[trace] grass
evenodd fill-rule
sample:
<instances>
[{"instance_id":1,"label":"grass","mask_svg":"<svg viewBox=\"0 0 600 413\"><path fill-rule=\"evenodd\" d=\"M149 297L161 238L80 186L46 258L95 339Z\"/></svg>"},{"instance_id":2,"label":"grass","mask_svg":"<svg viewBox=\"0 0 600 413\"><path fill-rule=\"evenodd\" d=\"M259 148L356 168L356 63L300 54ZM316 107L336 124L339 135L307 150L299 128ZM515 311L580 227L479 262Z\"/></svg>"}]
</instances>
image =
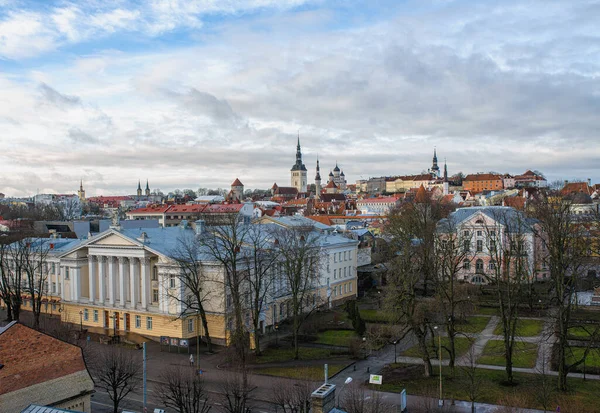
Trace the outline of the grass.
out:
<instances>
[{"instance_id":1,"label":"grass","mask_svg":"<svg viewBox=\"0 0 600 413\"><path fill-rule=\"evenodd\" d=\"M600 368L600 349L591 349L586 358L586 367ZM567 363L570 364L579 360L583 357L585 349L581 347L571 347L572 352L567 352ZM578 366L578 370L582 372L583 366L582 364Z\"/></svg>"},{"instance_id":2,"label":"grass","mask_svg":"<svg viewBox=\"0 0 600 413\"><path fill-rule=\"evenodd\" d=\"M323 380L324 376L324 371L323 366L297 366L293 367L276 367L256 369L255 372L259 374L263 374L272 376L315 381ZM328 369L329 376L330 378L345 368L348 364L329 364Z\"/></svg>"},{"instance_id":3,"label":"grass","mask_svg":"<svg viewBox=\"0 0 600 413\"><path fill-rule=\"evenodd\" d=\"M361 317L365 322L374 323L386 323L390 322L390 315L386 312L381 310L371 309L363 309L359 310Z\"/></svg>"},{"instance_id":4,"label":"grass","mask_svg":"<svg viewBox=\"0 0 600 413\"><path fill-rule=\"evenodd\" d=\"M525 337L532 337L539 336L543 329L543 320L521 319L517 320L516 336ZM502 326L500 322L494 330L494 335L502 335Z\"/></svg>"},{"instance_id":5,"label":"grass","mask_svg":"<svg viewBox=\"0 0 600 413\"><path fill-rule=\"evenodd\" d=\"M262 355L256 358L256 363L261 364L268 363L289 361L294 359L294 348L269 348L262 352ZM326 359L331 357L331 350L323 348L319 348L299 347L299 360L311 360Z\"/></svg>"},{"instance_id":6,"label":"grass","mask_svg":"<svg viewBox=\"0 0 600 413\"><path fill-rule=\"evenodd\" d=\"M513 367L531 368L535 367L538 351L538 347L536 343L516 342L513 354ZM486 345L481 356L477 361L480 364L495 365L504 366L506 362L504 354L504 345L502 340L490 340Z\"/></svg>"},{"instance_id":7,"label":"grass","mask_svg":"<svg viewBox=\"0 0 600 413\"><path fill-rule=\"evenodd\" d=\"M465 333L479 333L485 329L490 320L490 317L480 316L467 317L467 322L463 324L457 324L456 328L458 332Z\"/></svg>"},{"instance_id":8,"label":"grass","mask_svg":"<svg viewBox=\"0 0 600 413\"><path fill-rule=\"evenodd\" d=\"M499 312L497 307L479 307L477 310L477 314L486 315L491 315L489 316L496 315L499 313Z\"/></svg>"},{"instance_id":9,"label":"grass","mask_svg":"<svg viewBox=\"0 0 600 413\"><path fill-rule=\"evenodd\" d=\"M505 372L501 371L482 369L476 369L477 396L476 401L481 403L504 404L511 402L518 407L542 409L540 384L542 376L538 375L522 373L514 373L514 378L517 383L516 387L503 385L505 378ZM427 396L437 398L439 371L435 366L431 377L422 376L423 367L411 365L392 365L396 369L389 369L382 372L384 379L382 385L378 385L376 390L398 392L406 389L408 394ZM560 394L556 392L556 376L547 376L552 392L547 403L548 411L555 411L557 404L564 408L568 406L565 412L589 413L598 411L598 394L600 394L600 381L569 378L568 383L572 391ZM453 398L457 400L469 400L468 392L471 384L462 368L456 368L457 377L453 379L449 377L449 371L447 367L443 367L443 397L448 398ZM402 373L412 368L412 373Z\"/></svg>"},{"instance_id":10,"label":"grass","mask_svg":"<svg viewBox=\"0 0 600 413\"><path fill-rule=\"evenodd\" d=\"M465 337L455 337L455 342L456 358L466 354L470 346L471 341ZM399 354L403 356L414 357L421 357L422 355L420 350L418 346L414 346ZM435 359L439 358L438 340L436 337L435 341L435 345L431 346L430 340L428 340L430 351L430 355ZM442 337L442 347L446 346L447 348L449 345L449 339L446 337ZM445 359L449 358L449 353L443 347L442 352L442 358Z\"/></svg>"},{"instance_id":11,"label":"grass","mask_svg":"<svg viewBox=\"0 0 600 413\"><path fill-rule=\"evenodd\" d=\"M358 337L353 330L328 330L318 334L318 337L315 343L323 344L327 345L336 346L348 347L353 339L358 338Z\"/></svg>"},{"instance_id":12,"label":"grass","mask_svg":"<svg viewBox=\"0 0 600 413\"><path fill-rule=\"evenodd\" d=\"M568 333L569 337L575 339L579 339L588 340L593 337L597 327L596 325L588 325L586 326L574 326L569 328Z\"/></svg>"}]
</instances>

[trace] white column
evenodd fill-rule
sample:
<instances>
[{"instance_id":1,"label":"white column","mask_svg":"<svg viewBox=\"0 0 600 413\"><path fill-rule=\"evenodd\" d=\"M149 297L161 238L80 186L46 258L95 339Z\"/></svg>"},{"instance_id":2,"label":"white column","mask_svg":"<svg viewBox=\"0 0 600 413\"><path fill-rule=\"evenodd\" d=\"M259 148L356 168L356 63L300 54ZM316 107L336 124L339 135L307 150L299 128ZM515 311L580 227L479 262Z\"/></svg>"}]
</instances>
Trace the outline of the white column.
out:
<instances>
[{"instance_id":1,"label":"white column","mask_svg":"<svg viewBox=\"0 0 600 413\"><path fill-rule=\"evenodd\" d=\"M60 296L62 301L66 300L65 299L65 271L63 266L59 266L59 270L60 276L59 275L60 281Z\"/></svg>"},{"instance_id":2,"label":"white column","mask_svg":"<svg viewBox=\"0 0 600 413\"><path fill-rule=\"evenodd\" d=\"M115 257L107 257L109 274L108 272L109 295L109 302L111 306L115 305L116 280L115 261Z\"/></svg>"},{"instance_id":3,"label":"white column","mask_svg":"<svg viewBox=\"0 0 600 413\"><path fill-rule=\"evenodd\" d=\"M131 308L135 308L138 300L138 290L139 286L138 279L138 267L139 259L133 258L133 257L129 259L130 266L129 272L130 286L129 284L130 292L130 299L131 303L130 304Z\"/></svg>"},{"instance_id":4,"label":"white column","mask_svg":"<svg viewBox=\"0 0 600 413\"><path fill-rule=\"evenodd\" d=\"M66 265L65 270L65 275L68 267L69 278L70 294L70 301L75 301L75 284L74 269ZM65 278L66 280L66 275Z\"/></svg>"},{"instance_id":5,"label":"white column","mask_svg":"<svg viewBox=\"0 0 600 413\"><path fill-rule=\"evenodd\" d=\"M119 265L119 293L120 305L125 308L125 283L126 277L125 279L126 258L124 257L118 257Z\"/></svg>"},{"instance_id":6,"label":"white column","mask_svg":"<svg viewBox=\"0 0 600 413\"><path fill-rule=\"evenodd\" d=\"M96 283L96 261L97 261L95 256L89 256L88 261L89 273L88 277L89 281L89 302L93 304L95 301L96 295L96 291L95 287Z\"/></svg>"},{"instance_id":7,"label":"white column","mask_svg":"<svg viewBox=\"0 0 600 413\"><path fill-rule=\"evenodd\" d=\"M105 275L106 271L105 269L106 257L98 257L98 279L99 299L99 303L103 306L105 303Z\"/></svg>"},{"instance_id":8,"label":"white column","mask_svg":"<svg viewBox=\"0 0 600 413\"><path fill-rule=\"evenodd\" d=\"M47 275L47 294L48 296L53 293L52 292L51 288L52 282L52 277L56 275L50 273L51 265L50 263L47 263L48 269L46 273Z\"/></svg>"},{"instance_id":9,"label":"white column","mask_svg":"<svg viewBox=\"0 0 600 413\"><path fill-rule=\"evenodd\" d=\"M74 294L74 300L79 302L81 291L80 292L81 287L81 268L77 267L72 269L74 273L72 278Z\"/></svg>"},{"instance_id":10,"label":"white column","mask_svg":"<svg viewBox=\"0 0 600 413\"><path fill-rule=\"evenodd\" d=\"M149 292L149 279L150 267L149 269L150 262L150 258L144 258L140 260L141 268L141 301L142 309L147 310L150 295Z\"/></svg>"}]
</instances>

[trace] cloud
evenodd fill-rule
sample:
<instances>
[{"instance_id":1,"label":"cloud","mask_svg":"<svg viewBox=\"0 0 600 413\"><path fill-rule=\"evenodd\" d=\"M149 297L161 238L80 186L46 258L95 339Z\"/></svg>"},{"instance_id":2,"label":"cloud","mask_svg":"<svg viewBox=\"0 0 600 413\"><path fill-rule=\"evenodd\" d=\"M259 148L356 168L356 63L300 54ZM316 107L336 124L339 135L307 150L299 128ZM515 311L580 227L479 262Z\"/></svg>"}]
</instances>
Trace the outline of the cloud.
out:
<instances>
[{"instance_id":1,"label":"cloud","mask_svg":"<svg viewBox=\"0 0 600 413\"><path fill-rule=\"evenodd\" d=\"M559 2L504 2L485 7L464 1L390 3L385 14L368 2L358 2L341 9L314 2L298 10L299 2L171 2L172 8L161 9L166 3L148 3L147 8L120 1L118 10L114 5L93 9L66 3L49 10L57 16L55 43L68 52L48 61L24 61L20 70L0 75L0 127L5 132L0 165L0 191L6 193L22 184L21 192L34 191L36 183L19 180L17 175L29 171L42 179L40 186L61 192L77 189L77 181L90 169L94 171L87 183L90 193L127 191L147 176L151 186L169 190L175 187L228 186L237 176L250 188L289 183L298 129L311 182L318 153L323 171L328 171L338 161L350 182L361 177L417 173L429 167L434 145L440 159L447 158L450 173L486 171L521 173L527 169L540 169L551 179L581 177L600 181L600 172L594 163L600 154L596 141L600 126L599 45L600 30L595 26L600 11L591 1L575 5ZM143 39L133 50L101 39L112 34ZM67 178L62 181L48 179L50 167ZM43 25L30 36L42 36Z\"/></svg>"}]
</instances>

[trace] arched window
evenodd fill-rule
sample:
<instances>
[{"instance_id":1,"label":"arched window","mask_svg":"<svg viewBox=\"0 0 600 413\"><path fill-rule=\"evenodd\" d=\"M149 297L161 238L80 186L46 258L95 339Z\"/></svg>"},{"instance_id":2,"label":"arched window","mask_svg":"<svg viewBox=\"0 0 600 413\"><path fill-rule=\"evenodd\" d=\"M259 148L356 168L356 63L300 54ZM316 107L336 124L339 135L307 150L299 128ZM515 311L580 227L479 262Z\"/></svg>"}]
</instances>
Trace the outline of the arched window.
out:
<instances>
[{"instance_id":1,"label":"arched window","mask_svg":"<svg viewBox=\"0 0 600 413\"><path fill-rule=\"evenodd\" d=\"M484 264L482 259L478 259L476 262L476 272L479 273L483 273L484 268Z\"/></svg>"},{"instance_id":2,"label":"arched window","mask_svg":"<svg viewBox=\"0 0 600 413\"><path fill-rule=\"evenodd\" d=\"M466 258L463 262L463 269L466 270L470 270L470 261L467 259Z\"/></svg>"}]
</instances>

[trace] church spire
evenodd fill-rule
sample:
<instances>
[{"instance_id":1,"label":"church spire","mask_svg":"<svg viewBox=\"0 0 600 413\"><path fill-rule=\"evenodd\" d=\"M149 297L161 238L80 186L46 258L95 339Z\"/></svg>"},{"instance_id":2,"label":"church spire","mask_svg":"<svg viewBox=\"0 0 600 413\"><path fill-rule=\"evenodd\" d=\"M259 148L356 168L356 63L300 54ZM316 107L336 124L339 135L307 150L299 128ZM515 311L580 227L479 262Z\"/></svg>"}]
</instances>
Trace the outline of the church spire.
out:
<instances>
[{"instance_id":1,"label":"church spire","mask_svg":"<svg viewBox=\"0 0 600 413\"><path fill-rule=\"evenodd\" d=\"M448 178L447 167L446 159L444 159L444 182L448 182Z\"/></svg>"}]
</instances>

